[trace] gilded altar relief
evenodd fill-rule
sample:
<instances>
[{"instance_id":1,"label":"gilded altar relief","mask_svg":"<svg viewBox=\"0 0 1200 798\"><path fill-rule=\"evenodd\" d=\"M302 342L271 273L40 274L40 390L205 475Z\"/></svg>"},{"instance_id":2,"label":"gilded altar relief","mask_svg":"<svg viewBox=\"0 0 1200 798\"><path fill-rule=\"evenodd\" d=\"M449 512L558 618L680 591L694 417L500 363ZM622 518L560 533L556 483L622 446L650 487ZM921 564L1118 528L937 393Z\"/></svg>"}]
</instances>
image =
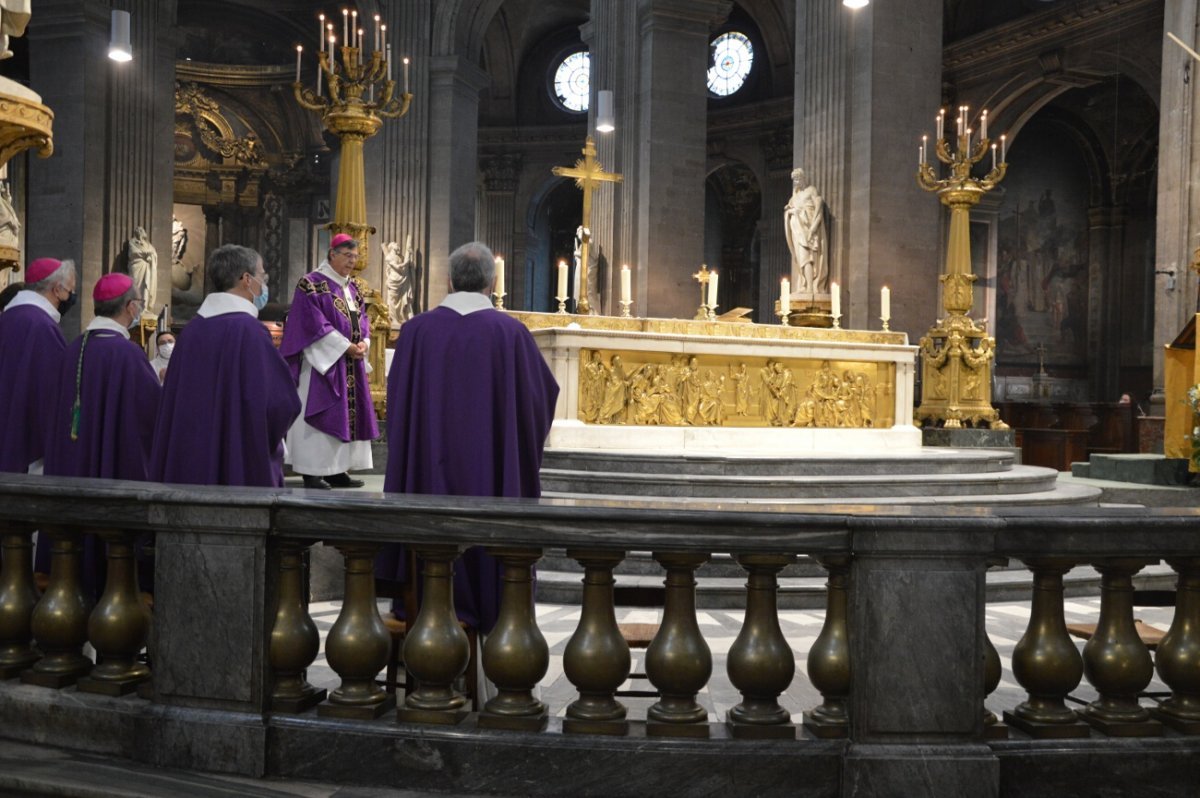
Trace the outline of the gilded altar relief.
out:
<instances>
[{"instance_id":1,"label":"gilded altar relief","mask_svg":"<svg viewBox=\"0 0 1200 798\"><path fill-rule=\"evenodd\" d=\"M579 419L587 423L609 425L652 425L677 426L866 428L893 426L895 365L862 362L676 355L640 352L616 352L582 349L580 355Z\"/></svg>"}]
</instances>

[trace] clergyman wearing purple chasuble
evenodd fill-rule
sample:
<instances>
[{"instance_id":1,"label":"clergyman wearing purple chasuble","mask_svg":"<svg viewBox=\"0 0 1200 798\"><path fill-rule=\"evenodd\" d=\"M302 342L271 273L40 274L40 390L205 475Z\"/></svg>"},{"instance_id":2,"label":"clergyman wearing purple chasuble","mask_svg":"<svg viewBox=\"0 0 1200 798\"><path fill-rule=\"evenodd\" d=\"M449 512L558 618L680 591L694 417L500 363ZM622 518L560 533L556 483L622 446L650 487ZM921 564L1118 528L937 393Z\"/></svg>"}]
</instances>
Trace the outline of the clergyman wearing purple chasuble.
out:
<instances>
[{"instance_id":1,"label":"clergyman wearing purple chasuble","mask_svg":"<svg viewBox=\"0 0 1200 798\"><path fill-rule=\"evenodd\" d=\"M494 309L488 296L495 278L494 256L484 245L472 242L450 255L450 293L439 307L410 319L402 326L388 382L388 461L384 491L403 493L534 498L540 496L539 468L560 390L528 330L520 322ZM460 618L486 634L496 624L501 582L498 564L479 547L469 549L454 566L454 603ZM379 556L377 575L402 582L407 577L403 552L394 546Z\"/></svg>"},{"instance_id":2,"label":"clergyman wearing purple chasuble","mask_svg":"<svg viewBox=\"0 0 1200 798\"><path fill-rule=\"evenodd\" d=\"M371 441L378 436L378 426L370 394L367 360L370 342L370 326L359 291L351 277L358 258L357 243L350 235L340 234L332 239L326 262L299 280L287 319L280 351L287 361L299 393L302 411L287 435L287 460L298 474L303 475L305 487L321 489L363 486L363 482L350 478L347 471L372 469Z\"/></svg>"},{"instance_id":3,"label":"clergyman wearing purple chasuble","mask_svg":"<svg viewBox=\"0 0 1200 798\"><path fill-rule=\"evenodd\" d=\"M239 486L281 487L283 483L283 441L288 429L301 410L290 370L256 316L270 296L261 257L252 249L230 244L213 251L207 269L217 292L209 295L180 334L164 382L149 470L151 480L174 483Z\"/></svg>"}]
</instances>

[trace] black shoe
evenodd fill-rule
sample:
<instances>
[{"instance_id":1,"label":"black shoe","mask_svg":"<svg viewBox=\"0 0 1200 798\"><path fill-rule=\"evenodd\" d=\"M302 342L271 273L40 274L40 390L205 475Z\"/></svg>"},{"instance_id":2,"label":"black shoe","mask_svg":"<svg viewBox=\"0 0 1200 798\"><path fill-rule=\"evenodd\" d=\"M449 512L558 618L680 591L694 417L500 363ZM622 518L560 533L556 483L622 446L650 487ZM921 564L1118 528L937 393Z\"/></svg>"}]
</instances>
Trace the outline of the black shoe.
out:
<instances>
[{"instance_id":1,"label":"black shoe","mask_svg":"<svg viewBox=\"0 0 1200 798\"><path fill-rule=\"evenodd\" d=\"M303 479L304 487L309 489L328 490L332 487L326 480L319 476L315 476L303 475Z\"/></svg>"},{"instance_id":2,"label":"black shoe","mask_svg":"<svg viewBox=\"0 0 1200 798\"><path fill-rule=\"evenodd\" d=\"M365 486L365 482L361 480L351 478L347 473L343 473L327 476L322 479L332 488L360 488Z\"/></svg>"}]
</instances>

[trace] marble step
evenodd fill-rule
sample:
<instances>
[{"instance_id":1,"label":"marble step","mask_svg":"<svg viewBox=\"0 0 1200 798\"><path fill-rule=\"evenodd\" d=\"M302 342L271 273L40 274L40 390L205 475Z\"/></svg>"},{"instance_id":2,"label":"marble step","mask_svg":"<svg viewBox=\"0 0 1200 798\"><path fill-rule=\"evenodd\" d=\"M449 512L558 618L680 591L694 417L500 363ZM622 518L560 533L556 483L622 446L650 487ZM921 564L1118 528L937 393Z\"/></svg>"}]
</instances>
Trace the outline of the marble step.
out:
<instances>
[{"instance_id":1,"label":"marble step","mask_svg":"<svg viewBox=\"0 0 1200 798\"><path fill-rule=\"evenodd\" d=\"M696 605L698 609L744 609L746 576L697 576ZM1032 574L1017 563L990 571L987 576L986 598L990 602L1029 601L1032 594ZM780 578L777 600L779 609L823 609L825 605L825 578L824 574L817 576ZM578 605L582 597L582 573L558 571L538 568L536 601L544 603ZM1099 596L1101 575L1088 565L1073 568L1064 578L1064 594L1068 597ZM1176 575L1165 563L1146 567L1133 581L1135 588L1141 590L1174 590ZM663 573L655 574L615 574L616 588L662 589Z\"/></svg>"}]
</instances>

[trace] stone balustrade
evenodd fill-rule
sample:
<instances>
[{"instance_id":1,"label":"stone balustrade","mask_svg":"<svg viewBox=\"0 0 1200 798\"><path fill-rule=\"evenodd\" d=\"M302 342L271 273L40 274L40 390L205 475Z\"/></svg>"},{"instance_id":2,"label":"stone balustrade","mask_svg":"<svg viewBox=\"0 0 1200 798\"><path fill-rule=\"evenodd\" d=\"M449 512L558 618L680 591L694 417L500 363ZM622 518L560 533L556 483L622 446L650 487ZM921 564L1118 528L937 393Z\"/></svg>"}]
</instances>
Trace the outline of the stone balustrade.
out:
<instances>
[{"instance_id":1,"label":"stone balustrade","mask_svg":"<svg viewBox=\"0 0 1200 798\"><path fill-rule=\"evenodd\" d=\"M983 510L851 505L802 514L714 504L633 509L599 501L471 499L204 488L0 474L0 737L183 769L456 792L545 795L732 794L826 796L944 795L1183 794L1194 788L1200 741L1200 509L1071 508ZM745 622L726 658L727 677L743 699L715 724L695 699L713 677L712 656L696 619L693 573L714 553L730 553L747 573ZM562 548L585 569L581 617L563 655L564 673L579 693L562 718L549 716L535 689L547 670L548 648L532 609L532 573L545 548ZM630 654L613 614L613 570L630 550L651 551L665 573L665 607L644 667L660 698L637 718L615 693L630 672ZM499 692L476 712L455 686L468 663L468 643L452 607L451 578L456 558L469 545L486 545L505 567L501 617L481 652L483 668ZM776 613L777 574L800 554L814 557L829 572L825 625L807 653L807 677L823 698L795 724L778 699L796 677L794 656ZM373 556L387 542L403 542L419 554L424 579L420 612L405 640L405 661L416 685L398 700L374 683L388 658L389 636L379 617L372 571ZM1012 672L1028 699L996 716L983 705L1000 680L1000 661L983 628L985 573L990 564L1021 561L1034 576L1030 623L1012 658ZM318 632L305 606L305 550L318 540L337 549L345 561L345 602L325 642L325 656L341 683L327 694L306 682L305 671L320 651ZM1147 565L1165 560L1179 575L1175 621L1152 658L1134 628L1131 577ZM1064 628L1062 575L1087 563L1103 576L1099 628L1081 652ZM83 536L98 535L108 546L108 583L95 606L81 586ZM138 595L133 566L134 541L154 532L155 587L152 616ZM53 541L52 574L40 597L31 572L31 536L36 528ZM1076 710L1067 698L1085 677L1100 697ZM1142 696L1155 668L1172 693L1160 700Z\"/></svg>"}]
</instances>

